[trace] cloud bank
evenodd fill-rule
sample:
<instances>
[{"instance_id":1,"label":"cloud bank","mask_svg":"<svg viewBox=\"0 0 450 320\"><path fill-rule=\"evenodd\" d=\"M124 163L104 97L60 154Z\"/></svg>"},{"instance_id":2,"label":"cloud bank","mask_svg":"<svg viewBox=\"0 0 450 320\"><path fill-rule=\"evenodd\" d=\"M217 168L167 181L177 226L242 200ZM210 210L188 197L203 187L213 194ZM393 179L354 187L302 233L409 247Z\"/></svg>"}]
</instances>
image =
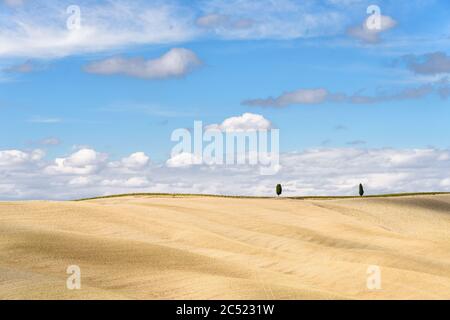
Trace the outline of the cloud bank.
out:
<instances>
[{"instance_id":1,"label":"cloud bank","mask_svg":"<svg viewBox=\"0 0 450 320\"><path fill-rule=\"evenodd\" d=\"M361 104L370 104L397 101L421 99L435 93L439 94L444 100L447 96L448 84L446 80L410 88L406 88L399 91L394 91L379 90L373 95L366 95L360 92L350 95L338 92L334 93L324 88L300 89L293 91L284 92L280 96L276 97L261 98L244 100L240 104L249 106L270 107L279 108L294 105L315 105L325 103L338 103Z\"/></svg>"},{"instance_id":2,"label":"cloud bank","mask_svg":"<svg viewBox=\"0 0 450 320\"><path fill-rule=\"evenodd\" d=\"M282 183L285 195L291 196L314 195L356 195L359 182L364 184L368 194L399 192L430 191L450 191L450 150L429 148L425 149L381 149L335 148L310 149L298 152L280 154L281 168L276 176L260 176L258 167L246 165L232 166L183 165L183 161L191 161L190 155L184 155L177 159L171 159L165 164L152 163L149 156L142 152L137 152L118 160L110 159L109 155L93 149L86 148L75 151L71 154L51 160L46 160L44 152L40 150L25 151L17 150L0 150L0 186L2 200L25 199L72 199L111 194L137 192L210 193L215 194L273 196L276 183Z\"/></svg>"}]
</instances>

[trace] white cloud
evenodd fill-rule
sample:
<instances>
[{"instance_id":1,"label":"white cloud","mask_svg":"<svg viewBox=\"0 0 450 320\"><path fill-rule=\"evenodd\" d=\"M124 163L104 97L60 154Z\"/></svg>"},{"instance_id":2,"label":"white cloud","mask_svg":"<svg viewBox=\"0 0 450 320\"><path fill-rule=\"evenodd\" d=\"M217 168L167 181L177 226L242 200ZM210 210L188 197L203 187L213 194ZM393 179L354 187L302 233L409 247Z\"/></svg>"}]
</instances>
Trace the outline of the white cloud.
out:
<instances>
[{"instance_id":1,"label":"white cloud","mask_svg":"<svg viewBox=\"0 0 450 320\"><path fill-rule=\"evenodd\" d=\"M362 25L352 27L347 30L347 34L353 37L358 39L363 42L372 44L380 42L380 34L389 30L393 29L397 24L397 23L392 17L388 16L380 15L380 28L368 28L367 24L370 18L369 16Z\"/></svg>"},{"instance_id":2,"label":"white cloud","mask_svg":"<svg viewBox=\"0 0 450 320\"><path fill-rule=\"evenodd\" d=\"M434 149L413 149L408 152L398 153L400 152L394 152L389 156L389 160L392 164L397 165L412 165L419 164L422 162L426 163L434 161L450 161L450 152L446 151L441 152L437 155Z\"/></svg>"},{"instance_id":3,"label":"white cloud","mask_svg":"<svg viewBox=\"0 0 450 320\"><path fill-rule=\"evenodd\" d=\"M6 150L0 151L0 167L14 167L23 165L38 161L42 159L45 155L43 151L38 149L31 152L26 152L18 150Z\"/></svg>"},{"instance_id":4,"label":"white cloud","mask_svg":"<svg viewBox=\"0 0 450 320\"><path fill-rule=\"evenodd\" d=\"M446 179L445 179L441 181L441 186L445 188L450 188L450 178Z\"/></svg>"},{"instance_id":5,"label":"white cloud","mask_svg":"<svg viewBox=\"0 0 450 320\"><path fill-rule=\"evenodd\" d=\"M231 117L226 119L220 124L213 124L206 127L206 129L214 129L222 131L237 132L248 131L263 130L267 130L271 129L272 125L270 121L265 118L262 115L250 113L245 113L241 116Z\"/></svg>"},{"instance_id":6,"label":"white cloud","mask_svg":"<svg viewBox=\"0 0 450 320\"><path fill-rule=\"evenodd\" d=\"M107 158L106 155L99 153L92 149L82 149L78 151L65 158L56 158L53 165L50 165L45 168L45 172L51 174L83 175L87 175L92 174L99 170L101 165L105 162Z\"/></svg>"},{"instance_id":7,"label":"white cloud","mask_svg":"<svg viewBox=\"0 0 450 320\"><path fill-rule=\"evenodd\" d=\"M132 178L124 179L106 179L100 182L101 187L102 186L110 187L125 188L137 188L144 187L148 186L150 182L147 178L143 177L130 177Z\"/></svg>"},{"instance_id":8,"label":"white cloud","mask_svg":"<svg viewBox=\"0 0 450 320\"><path fill-rule=\"evenodd\" d=\"M189 167L193 165L194 164L201 162L201 159L200 159L195 155L191 153L184 152L173 156L169 159L166 162L167 167L176 168L185 167Z\"/></svg>"},{"instance_id":9,"label":"white cloud","mask_svg":"<svg viewBox=\"0 0 450 320\"><path fill-rule=\"evenodd\" d=\"M66 13L66 8L74 3L62 1L55 1L43 0L41 1L31 1L17 10L0 14L0 56L13 57L34 57L38 58L61 57L83 53L100 52L132 45L176 43L194 38L197 32L192 26L194 15L193 11L184 6L160 1L138 1L114 0L96 4L86 0L79 0L76 4L81 8L81 28L77 30L69 30L66 26L70 14ZM11 3L18 0L7 0Z\"/></svg>"},{"instance_id":10,"label":"white cloud","mask_svg":"<svg viewBox=\"0 0 450 320\"><path fill-rule=\"evenodd\" d=\"M81 187L89 185L93 183L92 179L89 177L76 177L70 180L69 181L69 185L74 186L79 186Z\"/></svg>"},{"instance_id":11,"label":"white cloud","mask_svg":"<svg viewBox=\"0 0 450 320\"><path fill-rule=\"evenodd\" d=\"M125 186L128 187L143 187L148 185L149 183L148 179L144 177L134 177L127 179L125 182Z\"/></svg>"},{"instance_id":12,"label":"white cloud","mask_svg":"<svg viewBox=\"0 0 450 320\"><path fill-rule=\"evenodd\" d=\"M150 158L143 152L137 152L132 154L128 157L122 159L121 163L122 163L124 167L131 169L140 169L148 165L150 160Z\"/></svg>"},{"instance_id":13,"label":"white cloud","mask_svg":"<svg viewBox=\"0 0 450 320\"><path fill-rule=\"evenodd\" d=\"M132 58L128 59L119 57L115 57L100 61L91 63L85 67L85 71L96 74L107 75L121 74L134 77L150 79L160 79L183 76L189 73L201 65L201 61L193 51L182 48L174 48L169 51L159 58L151 60L146 60L142 58Z\"/></svg>"}]
</instances>

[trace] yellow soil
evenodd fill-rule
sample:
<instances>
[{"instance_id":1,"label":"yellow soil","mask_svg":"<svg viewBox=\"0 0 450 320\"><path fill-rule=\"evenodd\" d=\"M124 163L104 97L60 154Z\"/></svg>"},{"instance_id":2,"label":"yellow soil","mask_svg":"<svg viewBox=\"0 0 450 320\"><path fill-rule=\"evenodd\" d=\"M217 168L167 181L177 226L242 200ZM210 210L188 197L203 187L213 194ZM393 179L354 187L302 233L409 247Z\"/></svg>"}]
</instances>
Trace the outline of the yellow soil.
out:
<instances>
[{"instance_id":1,"label":"yellow soil","mask_svg":"<svg viewBox=\"0 0 450 320\"><path fill-rule=\"evenodd\" d=\"M450 195L391 198L328 200L246 199L195 197L131 197L102 199L83 202L22 202L0 203L0 299L450 299ZM68 265L78 265L81 269L81 290L67 290L66 284ZM367 268L372 265L381 267L381 290L367 289Z\"/></svg>"}]
</instances>

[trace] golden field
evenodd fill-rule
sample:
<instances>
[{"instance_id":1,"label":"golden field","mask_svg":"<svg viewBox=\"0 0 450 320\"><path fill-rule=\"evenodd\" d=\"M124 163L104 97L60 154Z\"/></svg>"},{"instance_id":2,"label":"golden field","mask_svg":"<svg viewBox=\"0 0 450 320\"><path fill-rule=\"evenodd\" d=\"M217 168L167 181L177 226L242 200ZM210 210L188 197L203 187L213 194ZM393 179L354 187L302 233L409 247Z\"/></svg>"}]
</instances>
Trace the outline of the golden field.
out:
<instances>
[{"instance_id":1,"label":"golden field","mask_svg":"<svg viewBox=\"0 0 450 320\"><path fill-rule=\"evenodd\" d=\"M191 196L134 196L75 202L0 202L0 299L450 299L450 194L387 198L340 199L330 200L250 199ZM78 265L81 269L81 290L67 290L68 265ZM367 289L368 268L373 264L381 269L381 290Z\"/></svg>"}]
</instances>

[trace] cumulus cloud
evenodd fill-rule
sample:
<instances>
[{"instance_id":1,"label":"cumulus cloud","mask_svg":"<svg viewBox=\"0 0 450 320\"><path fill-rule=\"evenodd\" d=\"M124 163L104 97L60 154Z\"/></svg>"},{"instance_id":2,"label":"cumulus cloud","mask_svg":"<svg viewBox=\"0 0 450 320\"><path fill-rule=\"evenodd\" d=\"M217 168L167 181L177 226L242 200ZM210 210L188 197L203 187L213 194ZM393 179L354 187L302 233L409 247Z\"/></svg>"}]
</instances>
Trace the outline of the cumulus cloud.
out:
<instances>
[{"instance_id":1,"label":"cumulus cloud","mask_svg":"<svg viewBox=\"0 0 450 320\"><path fill-rule=\"evenodd\" d=\"M434 75L450 73L450 57L444 52L435 52L422 55L408 55L403 57L402 59L406 64L409 70L417 74L426 75Z\"/></svg>"},{"instance_id":2,"label":"cumulus cloud","mask_svg":"<svg viewBox=\"0 0 450 320\"><path fill-rule=\"evenodd\" d=\"M128 187L141 187L148 186L149 184L149 182L147 178L143 177L134 177L127 179L125 182L125 186Z\"/></svg>"},{"instance_id":3,"label":"cumulus cloud","mask_svg":"<svg viewBox=\"0 0 450 320\"><path fill-rule=\"evenodd\" d=\"M80 176L82 177L76 177L69 180L69 185L73 186L77 186L81 187L83 186L87 186L93 183L93 179L90 177L86 177Z\"/></svg>"},{"instance_id":4,"label":"cumulus cloud","mask_svg":"<svg viewBox=\"0 0 450 320\"><path fill-rule=\"evenodd\" d=\"M150 162L150 157L148 156L143 152L136 152L127 157L123 158L120 162L113 162L109 165L112 167L116 167L116 168L120 167L132 170L136 170L141 169L147 166Z\"/></svg>"},{"instance_id":5,"label":"cumulus cloud","mask_svg":"<svg viewBox=\"0 0 450 320\"><path fill-rule=\"evenodd\" d=\"M82 149L78 151L65 158L56 158L53 164L46 167L45 171L50 174L57 174L80 175L86 175L95 173L106 160L106 155L99 153L92 149Z\"/></svg>"},{"instance_id":6,"label":"cumulus cloud","mask_svg":"<svg viewBox=\"0 0 450 320\"><path fill-rule=\"evenodd\" d=\"M186 75L201 65L201 61L193 51L182 48L173 48L162 56L158 58L150 60L146 60L142 58L132 58L128 59L119 57L115 57L100 61L91 63L84 68L86 72L91 73L105 75L123 74L128 76L149 79L163 79L173 77L178 77Z\"/></svg>"},{"instance_id":7,"label":"cumulus cloud","mask_svg":"<svg viewBox=\"0 0 450 320\"><path fill-rule=\"evenodd\" d=\"M39 161L44 157L45 153L41 150L38 149L30 152L26 152L19 150L4 150L0 151L0 167L15 167L24 165Z\"/></svg>"},{"instance_id":8,"label":"cumulus cloud","mask_svg":"<svg viewBox=\"0 0 450 320\"><path fill-rule=\"evenodd\" d=\"M66 157L60 158L56 158L52 163L47 165L44 169L45 173L51 175L72 175L85 176L79 179L73 177L73 183L79 185L81 181L86 181L85 177L95 175L105 171L112 170L120 174L131 174L134 172L147 169L150 163L150 157L143 152L136 152L128 156L123 158L119 161L109 161L109 157L107 154L98 152L96 150L86 147L81 147L80 149L71 154ZM93 180L89 180L91 183Z\"/></svg>"},{"instance_id":9,"label":"cumulus cloud","mask_svg":"<svg viewBox=\"0 0 450 320\"><path fill-rule=\"evenodd\" d=\"M265 118L262 115L250 113L245 113L241 116L231 117L226 119L220 124L213 124L206 127L206 129L233 132L237 132L263 130L267 130L271 129L272 125L270 121Z\"/></svg>"},{"instance_id":10,"label":"cumulus cloud","mask_svg":"<svg viewBox=\"0 0 450 320\"><path fill-rule=\"evenodd\" d=\"M145 153L141 152L131 154L129 157L123 159L122 162L126 167L131 168L140 168L144 167L148 164L150 159Z\"/></svg>"},{"instance_id":11,"label":"cumulus cloud","mask_svg":"<svg viewBox=\"0 0 450 320\"><path fill-rule=\"evenodd\" d=\"M380 36L382 33L392 29L398 24L392 17L388 16L380 15L380 23L379 28L371 26L371 21L372 17L367 18L362 25L351 27L347 29L347 34L350 36L360 40L361 42L372 44L380 42L381 39Z\"/></svg>"},{"instance_id":12,"label":"cumulus cloud","mask_svg":"<svg viewBox=\"0 0 450 320\"><path fill-rule=\"evenodd\" d=\"M183 152L172 156L171 158L166 161L166 165L167 167L176 168L180 168L189 167L197 163L201 163L201 159L197 156L191 153L185 152Z\"/></svg>"},{"instance_id":13,"label":"cumulus cloud","mask_svg":"<svg viewBox=\"0 0 450 320\"><path fill-rule=\"evenodd\" d=\"M114 180L106 179L101 181L100 184L101 186L112 187L116 187L120 188L121 187L132 188L136 188L148 186L150 182L147 178L143 177L130 177L132 178L124 179L112 179Z\"/></svg>"}]
</instances>

